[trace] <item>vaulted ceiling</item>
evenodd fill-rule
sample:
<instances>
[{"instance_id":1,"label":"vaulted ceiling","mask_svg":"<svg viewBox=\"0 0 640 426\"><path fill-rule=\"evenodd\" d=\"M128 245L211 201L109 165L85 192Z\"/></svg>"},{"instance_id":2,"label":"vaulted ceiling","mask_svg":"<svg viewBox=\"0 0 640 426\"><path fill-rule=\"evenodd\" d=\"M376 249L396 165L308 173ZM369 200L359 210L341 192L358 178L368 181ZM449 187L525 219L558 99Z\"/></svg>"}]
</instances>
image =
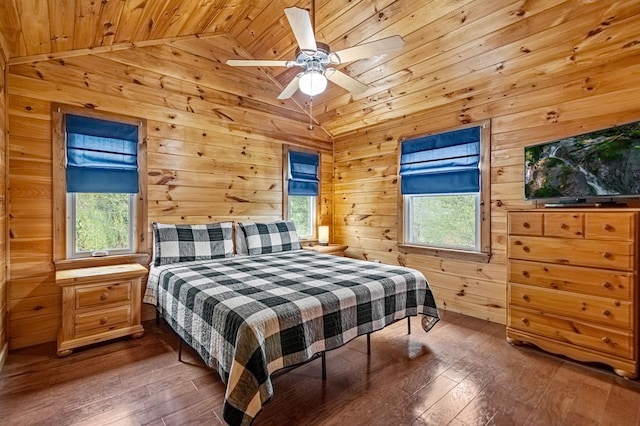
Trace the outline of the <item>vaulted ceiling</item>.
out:
<instances>
[{"instance_id":1,"label":"vaulted ceiling","mask_svg":"<svg viewBox=\"0 0 640 426\"><path fill-rule=\"evenodd\" d=\"M368 85L369 90L356 96L333 84L313 101L313 118L329 137L343 135L389 119L400 118L421 110L436 108L458 114L461 122L470 120L465 112L502 98L507 102L528 91L588 68L602 66L640 46L640 2L633 0L316 0L314 5L308 0L1 0L0 5L0 26L10 64L20 73L20 66L45 67L46 62L92 55L97 68L105 58L125 63L133 62L161 75L197 83L217 93L211 102L235 106L257 114L274 114L291 120L308 121L308 98L299 93L289 100L277 100L277 95L299 69L280 68L231 68L224 63L230 58L293 59L297 45L283 8L295 6L313 11L316 39L328 43L334 51L397 34L403 37L406 44L400 51L339 66L342 71Z\"/></svg>"}]
</instances>

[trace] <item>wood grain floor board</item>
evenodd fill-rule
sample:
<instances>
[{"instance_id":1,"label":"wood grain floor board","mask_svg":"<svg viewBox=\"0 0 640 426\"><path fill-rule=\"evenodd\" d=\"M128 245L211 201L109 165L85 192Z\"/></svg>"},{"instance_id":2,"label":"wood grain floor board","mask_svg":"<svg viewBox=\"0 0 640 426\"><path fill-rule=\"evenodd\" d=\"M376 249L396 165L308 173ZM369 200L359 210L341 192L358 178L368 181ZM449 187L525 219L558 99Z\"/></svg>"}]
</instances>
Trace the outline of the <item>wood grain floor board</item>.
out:
<instances>
[{"instance_id":1,"label":"wood grain floor board","mask_svg":"<svg viewBox=\"0 0 640 426\"><path fill-rule=\"evenodd\" d=\"M529 346L514 347L505 342L505 326L444 311L442 321L429 333L423 333L416 318L412 322L412 334L407 336L406 321L402 321L372 335L372 354L367 356L366 337L359 337L340 348L327 353L327 382L321 380L321 362L317 360L274 378L274 396L255 420L254 426L334 426L448 425L459 426L494 425L638 425L640 420L640 382L620 378L607 368L578 363L548 354ZM182 362L177 361L178 339L166 324L157 325L145 322L146 335L138 341L126 338L77 350L68 358L55 357L55 344L46 344L12 351L0 375L0 425L141 425L164 426L221 424L224 387L217 374L204 366L194 350L185 348Z\"/></svg>"}]
</instances>

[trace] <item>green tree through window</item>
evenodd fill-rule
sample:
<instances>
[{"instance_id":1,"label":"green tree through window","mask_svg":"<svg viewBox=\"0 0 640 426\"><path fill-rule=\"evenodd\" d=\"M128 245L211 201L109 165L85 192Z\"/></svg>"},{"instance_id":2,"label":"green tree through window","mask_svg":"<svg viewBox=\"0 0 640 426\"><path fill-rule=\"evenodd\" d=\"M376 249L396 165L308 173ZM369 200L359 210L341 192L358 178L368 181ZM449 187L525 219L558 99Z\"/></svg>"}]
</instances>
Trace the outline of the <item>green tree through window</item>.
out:
<instances>
[{"instance_id":1,"label":"green tree through window","mask_svg":"<svg viewBox=\"0 0 640 426\"><path fill-rule=\"evenodd\" d=\"M295 224L297 233L301 237L311 237L314 235L315 215L315 197L311 196L289 196L289 219Z\"/></svg>"},{"instance_id":2,"label":"green tree through window","mask_svg":"<svg viewBox=\"0 0 640 426\"><path fill-rule=\"evenodd\" d=\"M130 212L130 195L123 193L112 194L104 193L75 193L76 239L76 252L89 252L99 250L118 250L129 249L131 245L129 228Z\"/></svg>"}]
</instances>

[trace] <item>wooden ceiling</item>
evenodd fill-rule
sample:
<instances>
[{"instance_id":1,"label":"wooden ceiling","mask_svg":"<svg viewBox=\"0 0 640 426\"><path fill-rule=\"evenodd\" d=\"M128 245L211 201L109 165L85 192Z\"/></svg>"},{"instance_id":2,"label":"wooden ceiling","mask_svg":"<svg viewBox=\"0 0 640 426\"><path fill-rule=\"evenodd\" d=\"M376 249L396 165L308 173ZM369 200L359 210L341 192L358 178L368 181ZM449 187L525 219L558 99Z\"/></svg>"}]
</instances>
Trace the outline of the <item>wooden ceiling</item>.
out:
<instances>
[{"instance_id":1,"label":"wooden ceiling","mask_svg":"<svg viewBox=\"0 0 640 426\"><path fill-rule=\"evenodd\" d=\"M633 0L317 0L314 5L307 0L1 0L0 5L0 27L10 65L19 70L20 66L88 55L147 64L153 72L202 83L201 77L177 70L171 63L172 56L184 67L194 64L211 71L210 88L218 93L214 101L227 106L240 99L241 107L259 114L275 114L291 120L307 121L308 99L298 94L288 101L277 101L278 93L296 73L296 69L273 68L259 69L229 67L223 63L229 58L294 59L296 43L283 11L287 7L314 8L317 40L329 43L333 51L397 34L405 38L405 48L398 52L350 63L340 69L370 86L364 94L354 95L333 84L313 101L313 118L330 137L344 135L390 119L401 118L418 111L436 108L458 115L461 122L469 121L466 110L496 104L496 98L509 102L541 85L557 84L558 79L601 66L640 49L640 1Z\"/></svg>"}]
</instances>

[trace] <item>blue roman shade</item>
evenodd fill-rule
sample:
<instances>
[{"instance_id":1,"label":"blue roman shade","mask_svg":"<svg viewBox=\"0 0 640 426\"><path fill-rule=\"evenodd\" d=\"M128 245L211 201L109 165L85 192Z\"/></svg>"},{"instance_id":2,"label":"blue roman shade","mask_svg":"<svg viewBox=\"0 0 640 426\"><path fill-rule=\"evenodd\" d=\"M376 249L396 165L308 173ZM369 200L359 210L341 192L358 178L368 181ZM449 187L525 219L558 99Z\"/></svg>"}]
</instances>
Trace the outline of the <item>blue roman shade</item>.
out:
<instances>
[{"instance_id":1,"label":"blue roman shade","mask_svg":"<svg viewBox=\"0 0 640 426\"><path fill-rule=\"evenodd\" d=\"M319 159L319 155L303 152L289 151L289 168L288 191L288 195L299 196L317 196L319 191L319 180L318 175Z\"/></svg>"},{"instance_id":2,"label":"blue roman shade","mask_svg":"<svg viewBox=\"0 0 640 426\"><path fill-rule=\"evenodd\" d=\"M400 174L402 178L401 187L402 194L438 194L479 192L480 127L472 127L464 129L408 140L401 143Z\"/></svg>"},{"instance_id":3,"label":"blue roman shade","mask_svg":"<svg viewBox=\"0 0 640 426\"><path fill-rule=\"evenodd\" d=\"M96 193L138 193L138 164L137 159L138 127L134 125L86 117L66 114L66 170L67 192Z\"/></svg>"}]
</instances>

